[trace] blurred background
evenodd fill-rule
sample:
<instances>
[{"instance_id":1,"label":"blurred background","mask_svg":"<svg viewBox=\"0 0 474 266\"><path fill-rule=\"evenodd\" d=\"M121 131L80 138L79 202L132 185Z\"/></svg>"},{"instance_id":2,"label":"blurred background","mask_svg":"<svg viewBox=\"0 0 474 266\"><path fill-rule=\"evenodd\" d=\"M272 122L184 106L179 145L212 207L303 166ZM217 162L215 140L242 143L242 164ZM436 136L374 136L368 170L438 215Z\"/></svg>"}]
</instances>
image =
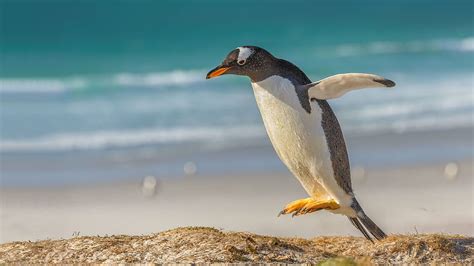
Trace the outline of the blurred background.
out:
<instances>
[{"instance_id":1,"label":"blurred background","mask_svg":"<svg viewBox=\"0 0 474 266\"><path fill-rule=\"evenodd\" d=\"M473 191L472 174L474 110L474 5L472 1L424 1L235 1L0 1L0 230L0 242L65 237L75 234L149 233L186 225L206 225L265 234L309 236L321 234L359 234L343 217L323 213L292 219L274 217L287 202L307 195L278 159L268 140L247 78L228 76L206 81L205 74L224 59L229 51L241 45L257 45L301 67L313 81L338 73L351 72L375 73L398 82L394 89L357 91L330 102L341 124L347 140L356 192L370 215L390 233L439 232L473 234Z\"/></svg>"}]
</instances>

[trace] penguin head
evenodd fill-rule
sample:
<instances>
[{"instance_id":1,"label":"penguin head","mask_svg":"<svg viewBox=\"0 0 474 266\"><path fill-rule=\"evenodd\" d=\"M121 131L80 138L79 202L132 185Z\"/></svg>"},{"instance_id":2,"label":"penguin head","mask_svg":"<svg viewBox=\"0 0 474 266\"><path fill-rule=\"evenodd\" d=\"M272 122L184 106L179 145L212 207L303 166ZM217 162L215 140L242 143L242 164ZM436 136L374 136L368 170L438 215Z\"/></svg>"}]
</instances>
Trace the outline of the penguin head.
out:
<instances>
[{"instance_id":1,"label":"penguin head","mask_svg":"<svg viewBox=\"0 0 474 266\"><path fill-rule=\"evenodd\" d=\"M254 46L242 46L233 50L229 53L221 64L213 69L207 74L206 79L217 77L224 74L230 74L248 76L253 80L263 72L266 70L270 69L271 63L275 61L275 58L268 52L262 48Z\"/></svg>"}]
</instances>

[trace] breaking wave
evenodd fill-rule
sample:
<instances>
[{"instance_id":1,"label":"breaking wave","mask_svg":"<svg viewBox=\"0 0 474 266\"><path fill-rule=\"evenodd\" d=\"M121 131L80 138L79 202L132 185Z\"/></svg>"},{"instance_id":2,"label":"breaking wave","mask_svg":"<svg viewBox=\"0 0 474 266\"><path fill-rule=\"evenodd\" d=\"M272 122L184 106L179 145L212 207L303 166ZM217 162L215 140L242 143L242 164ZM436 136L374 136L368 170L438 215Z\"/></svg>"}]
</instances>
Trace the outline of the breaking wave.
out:
<instances>
[{"instance_id":1,"label":"breaking wave","mask_svg":"<svg viewBox=\"0 0 474 266\"><path fill-rule=\"evenodd\" d=\"M0 78L0 93L62 93L70 91L79 90L90 88L96 88L125 87L129 88L138 87L145 87L158 88L168 86L177 86L197 83L205 81L205 71L197 70L173 70L175 71L163 72L139 73L120 73L102 76L77 76L51 79L47 78Z\"/></svg>"},{"instance_id":2,"label":"breaking wave","mask_svg":"<svg viewBox=\"0 0 474 266\"><path fill-rule=\"evenodd\" d=\"M114 74L113 83L117 85L128 86L162 86L179 85L183 85L206 81L204 80L205 73L204 71L192 70L187 71L179 70L174 71L159 73L131 74L133 73L122 73L115 75Z\"/></svg>"},{"instance_id":3,"label":"breaking wave","mask_svg":"<svg viewBox=\"0 0 474 266\"><path fill-rule=\"evenodd\" d=\"M424 41L393 42L387 41L379 41L366 44L343 44L330 49L334 55L342 57L351 56L355 56L371 54L383 54L406 53L435 52L445 51L460 52L474 52L474 37L466 37L468 38L456 39L444 39Z\"/></svg>"},{"instance_id":4,"label":"breaking wave","mask_svg":"<svg viewBox=\"0 0 474 266\"><path fill-rule=\"evenodd\" d=\"M49 79L36 79L28 78L24 79L8 78L2 78L0 81L0 93L59 93L64 92L68 90L84 88L89 84L89 80L82 78Z\"/></svg>"},{"instance_id":5,"label":"breaking wave","mask_svg":"<svg viewBox=\"0 0 474 266\"><path fill-rule=\"evenodd\" d=\"M52 151L85 150L128 147L144 145L177 143L204 142L215 143L221 141L235 142L244 139L258 138L264 136L264 132L262 126L239 126L237 127L227 127L179 128L159 129L161 128L149 129L115 131L102 131L78 133L66 133L50 135L31 139L11 140L2 140L0 143L0 150L4 152L23 151Z\"/></svg>"}]
</instances>

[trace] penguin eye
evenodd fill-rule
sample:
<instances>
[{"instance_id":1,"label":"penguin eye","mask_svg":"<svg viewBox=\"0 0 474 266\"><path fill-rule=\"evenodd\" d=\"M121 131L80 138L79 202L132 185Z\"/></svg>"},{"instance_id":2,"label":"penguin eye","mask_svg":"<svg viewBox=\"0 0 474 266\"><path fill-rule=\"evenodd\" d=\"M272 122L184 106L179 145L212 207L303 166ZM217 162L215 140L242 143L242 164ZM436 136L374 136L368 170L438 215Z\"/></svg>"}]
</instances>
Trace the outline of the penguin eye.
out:
<instances>
[{"instance_id":1,"label":"penguin eye","mask_svg":"<svg viewBox=\"0 0 474 266\"><path fill-rule=\"evenodd\" d=\"M244 65L246 62L246 60L239 60L237 63L240 65Z\"/></svg>"}]
</instances>

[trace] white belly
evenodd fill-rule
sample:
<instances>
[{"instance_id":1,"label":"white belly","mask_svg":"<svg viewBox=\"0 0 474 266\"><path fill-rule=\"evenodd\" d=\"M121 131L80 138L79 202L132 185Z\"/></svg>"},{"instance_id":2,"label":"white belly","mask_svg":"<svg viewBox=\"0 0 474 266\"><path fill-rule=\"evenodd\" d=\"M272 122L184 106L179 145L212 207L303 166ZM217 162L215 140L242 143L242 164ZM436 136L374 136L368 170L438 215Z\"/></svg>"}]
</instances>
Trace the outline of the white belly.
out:
<instances>
[{"instance_id":1,"label":"white belly","mask_svg":"<svg viewBox=\"0 0 474 266\"><path fill-rule=\"evenodd\" d=\"M309 195L319 199L330 197L343 204L348 200L348 195L338 186L334 176L329 150L323 128L321 127L322 112L317 102L311 102L311 114L304 110L300 103L293 85L289 80L274 75L262 81L252 84L257 103L260 110L267 133L279 157L289 169L299 180Z\"/></svg>"}]
</instances>

